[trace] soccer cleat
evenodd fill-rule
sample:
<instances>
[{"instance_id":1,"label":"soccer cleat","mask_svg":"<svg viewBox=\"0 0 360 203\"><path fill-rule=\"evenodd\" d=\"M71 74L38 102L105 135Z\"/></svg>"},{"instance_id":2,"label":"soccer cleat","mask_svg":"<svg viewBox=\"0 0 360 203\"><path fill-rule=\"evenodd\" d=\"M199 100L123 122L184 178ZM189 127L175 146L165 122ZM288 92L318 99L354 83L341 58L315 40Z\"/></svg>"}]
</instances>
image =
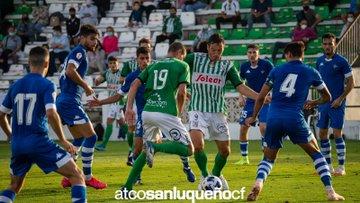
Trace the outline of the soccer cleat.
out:
<instances>
[{"instance_id":1,"label":"soccer cleat","mask_svg":"<svg viewBox=\"0 0 360 203\"><path fill-rule=\"evenodd\" d=\"M95 147L96 150L101 151L105 151L106 150L104 146L101 144L97 145Z\"/></svg>"},{"instance_id":2,"label":"soccer cleat","mask_svg":"<svg viewBox=\"0 0 360 203\"><path fill-rule=\"evenodd\" d=\"M146 141L144 144L144 150L146 154L146 162L150 169L151 167L152 169L153 164L154 154L154 149L152 143L150 141Z\"/></svg>"},{"instance_id":3,"label":"soccer cleat","mask_svg":"<svg viewBox=\"0 0 360 203\"><path fill-rule=\"evenodd\" d=\"M71 187L71 183L68 178L64 177L63 178L61 182L62 187L65 188Z\"/></svg>"},{"instance_id":4,"label":"soccer cleat","mask_svg":"<svg viewBox=\"0 0 360 203\"><path fill-rule=\"evenodd\" d=\"M133 166L133 154L130 150L129 152L127 160L127 163L125 163L129 166Z\"/></svg>"},{"instance_id":5,"label":"soccer cleat","mask_svg":"<svg viewBox=\"0 0 360 203\"><path fill-rule=\"evenodd\" d=\"M204 190L202 188L202 182L204 181L205 177L201 176L200 181L198 187L198 191Z\"/></svg>"},{"instance_id":6,"label":"soccer cleat","mask_svg":"<svg viewBox=\"0 0 360 203\"><path fill-rule=\"evenodd\" d=\"M134 185L142 185L142 183L143 185L142 180L140 175L135 182Z\"/></svg>"},{"instance_id":7,"label":"soccer cleat","mask_svg":"<svg viewBox=\"0 0 360 203\"><path fill-rule=\"evenodd\" d=\"M239 165L249 165L249 160L248 156L244 156L246 157L242 156L240 160L234 164Z\"/></svg>"},{"instance_id":8,"label":"soccer cleat","mask_svg":"<svg viewBox=\"0 0 360 203\"><path fill-rule=\"evenodd\" d=\"M250 193L247 197L247 201L256 201L261 191L263 186L263 182L261 181L256 181Z\"/></svg>"},{"instance_id":9,"label":"soccer cleat","mask_svg":"<svg viewBox=\"0 0 360 203\"><path fill-rule=\"evenodd\" d=\"M332 189L331 190L327 190L327 197L329 201L342 201L346 199L342 196L338 194Z\"/></svg>"},{"instance_id":10,"label":"soccer cleat","mask_svg":"<svg viewBox=\"0 0 360 203\"><path fill-rule=\"evenodd\" d=\"M225 190L229 190L229 186L226 179L225 179L223 175L219 176L219 177L222 183L222 190L224 191Z\"/></svg>"},{"instance_id":11,"label":"soccer cleat","mask_svg":"<svg viewBox=\"0 0 360 203\"><path fill-rule=\"evenodd\" d=\"M329 168L329 172L332 174L334 174L335 171L332 165L330 163Z\"/></svg>"},{"instance_id":12,"label":"soccer cleat","mask_svg":"<svg viewBox=\"0 0 360 203\"><path fill-rule=\"evenodd\" d=\"M85 181L86 185L92 187L96 189L105 189L107 186L107 184L98 180L94 177L90 177L92 178L89 180L87 180Z\"/></svg>"},{"instance_id":13,"label":"soccer cleat","mask_svg":"<svg viewBox=\"0 0 360 203\"><path fill-rule=\"evenodd\" d=\"M333 173L334 176L342 176L346 175L345 168L343 167L338 167Z\"/></svg>"},{"instance_id":14,"label":"soccer cleat","mask_svg":"<svg viewBox=\"0 0 360 203\"><path fill-rule=\"evenodd\" d=\"M193 172L190 167L185 167L184 166L183 171L186 175L187 176L187 180L192 183L195 182L196 178Z\"/></svg>"}]
</instances>

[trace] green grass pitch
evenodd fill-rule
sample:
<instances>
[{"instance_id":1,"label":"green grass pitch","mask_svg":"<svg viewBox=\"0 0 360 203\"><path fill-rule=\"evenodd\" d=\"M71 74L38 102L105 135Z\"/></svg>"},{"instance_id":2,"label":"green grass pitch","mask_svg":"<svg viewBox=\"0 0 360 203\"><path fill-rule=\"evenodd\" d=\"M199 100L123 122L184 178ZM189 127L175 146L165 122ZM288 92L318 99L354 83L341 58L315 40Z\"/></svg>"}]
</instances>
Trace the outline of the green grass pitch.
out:
<instances>
[{"instance_id":1,"label":"green grass pitch","mask_svg":"<svg viewBox=\"0 0 360 203\"><path fill-rule=\"evenodd\" d=\"M260 196L259 202L324 202L326 198L322 183L317 175L314 175L315 170L311 160L299 147L286 141L284 148L280 151L279 156ZM128 148L126 142L110 142L106 152L95 152L95 158L93 166L93 175L108 183L108 188L104 190L96 190L92 188L87 188L88 202L121 202L114 199L115 192L125 181L131 168L125 165ZM166 189L170 189L174 186L182 190L197 190L198 181L192 183L188 183L183 172L180 158L174 155L156 154L153 168L151 170L145 165L142 175L144 185L134 187L135 190L143 190L150 189L155 190ZM15 202L36 202L40 203L45 202L70 202L70 190L61 188L60 184L61 176L53 172L45 176L37 166L33 166L30 172L27 176L24 187L20 194L16 197ZM259 141L250 141L249 151L250 165L246 166L240 166L232 164L239 159L239 150L238 141L232 142L232 153L230 156L223 172L228 181L230 188L240 190L241 187L246 187L246 195L248 194L254 181L257 165L262 156L259 146ZM347 202L360 202L360 141L347 141L347 146L346 169L347 175L343 177L333 177L333 181L334 187L337 192L345 197ZM9 174L8 170L10 153L8 144L0 142L0 189L6 188L9 182ZM215 144L212 142L206 142L206 150L208 157L208 167L211 172L216 152ZM199 172L193 158L190 158L190 164L198 178ZM337 163L336 158L335 147L333 144L333 162ZM81 167L81 161L77 162ZM164 202L175 202L173 201L161 201ZM181 202L191 202L182 200Z\"/></svg>"}]
</instances>

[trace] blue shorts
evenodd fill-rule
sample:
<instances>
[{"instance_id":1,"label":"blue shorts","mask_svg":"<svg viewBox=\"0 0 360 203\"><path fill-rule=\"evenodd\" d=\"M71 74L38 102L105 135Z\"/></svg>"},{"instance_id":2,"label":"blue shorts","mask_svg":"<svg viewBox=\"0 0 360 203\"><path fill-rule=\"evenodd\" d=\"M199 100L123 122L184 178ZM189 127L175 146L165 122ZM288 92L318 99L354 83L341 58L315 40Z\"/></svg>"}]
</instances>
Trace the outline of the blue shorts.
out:
<instances>
[{"instance_id":1,"label":"blue shorts","mask_svg":"<svg viewBox=\"0 0 360 203\"><path fill-rule=\"evenodd\" d=\"M331 108L330 104L325 104L320 106L319 109L319 119L317 124L317 128L318 127L322 129L328 129L329 127L337 129L342 129L344 125L345 109L345 101L340 107L336 108Z\"/></svg>"},{"instance_id":2,"label":"blue shorts","mask_svg":"<svg viewBox=\"0 0 360 203\"><path fill-rule=\"evenodd\" d=\"M244 125L246 119L252 116L254 107L254 103L246 103L246 104L242 111L239 119L239 123L240 125ZM266 123L268 110L269 108L269 104L267 104L263 106L259 113L259 114L258 118L260 123Z\"/></svg>"},{"instance_id":3,"label":"blue shorts","mask_svg":"<svg viewBox=\"0 0 360 203\"><path fill-rule=\"evenodd\" d=\"M142 115L138 116L136 124L135 137L139 137L142 138L144 133L143 126L142 117L140 116Z\"/></svg>"},{"instance_id":4,"label":"blue shorts","mask_svg":"<svg viewBox=\"0 0 360 203\"><path fill-rule=\"evenodd\" d=\"M51 140L47 136L39 135L26 135L22 136L13 136L11 145L12 149L12 154L10 168L10 173L15 176L24 177L34 163L46 174L56 170L63 166L71 160L71 155L64 150L58 145Z\"/></svg>"},{"instance_id":5,"label":"blue shorts","mask_svg":"<svg viewBox=\"0 0 360 203\"><path fill-rule=\"evenodd\" d=\"M64 100L58 98L56 101L56 105L57 111L60 116L61 120L64 125L72 126L82 124L88 123L90 120L84 110L82 105L76 102L77 101Z\"/></svg>"},{"instance_id":6,"label":"blue shorts","mask_svg":"<svg viewBox=\"0 0 360 203\"><path fill-rule=\"evenodd\" d=\"M264 146L273 149L278 149L283 147L283 140L287 135L294 144L303 144L308 143L315 138L310 129L304 118L273 118L267 120L267 125L265 135L265 141Z\"/></svg>"}]
</instances>

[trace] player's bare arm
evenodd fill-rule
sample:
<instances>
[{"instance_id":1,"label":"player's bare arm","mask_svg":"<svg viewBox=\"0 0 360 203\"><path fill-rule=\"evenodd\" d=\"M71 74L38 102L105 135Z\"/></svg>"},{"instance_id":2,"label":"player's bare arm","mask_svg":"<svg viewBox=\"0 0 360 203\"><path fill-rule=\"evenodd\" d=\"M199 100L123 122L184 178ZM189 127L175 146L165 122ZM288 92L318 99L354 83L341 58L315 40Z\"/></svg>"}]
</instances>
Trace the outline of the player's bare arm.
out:
<instances>
[{"instance_id":1,"label":"player's bare arm","mask_svg":"<svg viewBox=\"0 0 360 203\"><path fill-rule=\"evenodd\" d=\"M236 89L240 94L245 96L254 100L256 100L258 96L258 93L257 93L253 90L244 84L240 84L242 85L238 85L236 88Z\"/></svg>"},{"instance_id":2,"label":"player's bare arm","mask_svg":"<svg viewBox=\"0 0 360 203\"><path fill-rule=\"evenodd\" d=\"M66 76L67 76L74 82L79 85L84 89L87 96L89 96L94 93L94 91L80 76L77 72L76 69L75 65L70 63L67 67L66 70Z\"/></svg>"},{"instance_id":3,"label":"player's bare arm","mask_svg":"<svg viewBox=\"0 0 360 203\"><path fill-rule=\"evenodd\" d=\"M348 76L350 77L345 78L345 87L344 91L341 96L340 96L333 101L331 105L332 108L338 108L342 103L346 97L351 91L354 88L355 84L353 76Z\"/></svg>"},{"instance_id":4,"label":"player's bare arm","mask_svg":"<svg viewBox=\"0 0 360 203\"><path fill-rule=\"evenodd\" d=\"M112 96L102 100L97 99L99 98L93 97L93 100L88 101L88 105L91 107L100 106L104 105L109 104L115 103L119 101L123 98L123 95L121 95L117 93L116 94Z\"/></svg>"},{"instance_id":5,"label":"player's bare arm","mask_svg":"<svg viewBox=\"0 0 360 203\"><path fill-rule=\"evenodd\" d=\"M65 150L72 154L75 154L77 150L71 143L67 141L64 135L62 127L61 128L60 118L58 114L54 108L51 108L46 110L46 113L48 120L49 123L53 129L55 133L59 139L60 144L62 145Z\"/></svg>"},{"instance_id":6,"label":"player's bare arm","mask_svg":"<svg viewBox=\"0 0 360 203\"><path fill-rule=\"evenodd\" d=\"M95 79L94 84L95 82L95 86L97 86L101 84L105 81L105 78L103 76L99 76Z\"/></svg>"},{"instance_id":7,"label":"player's bare arm","mask_svg":"<svg viewBox=\"0 0 360 203\"><path fill-rule=\"evenodd\" d=\"M0 112L0 126L3 130L7 137L7 141L10 141L11 139L11 128L7 118L7 114L1 111Z\"/></svg>"},{"instance_id":8,"label":"player's bare arm","mask_svg":"<svg viewBox=\"0 0 360 203\"><path fill-rule=\"evenodd\" d=\"M142 84L140 80L141 79L135 79L131 85L128 95L127 105L126 106L125 119L129 125L134 125L136 120L135 115L135 111L134 113L133 106L134 102L136 93L138 89L141 85Z\"/></svg>"},{"instance_id":9,"label":"player's bare arm","mask_svg":"<svg viewBox=\"0 0 360 203\"><path fill-rule=\"evenodd\" d=\"M187 94L186 88L186 84L183 83L179 85L177 95L177 102L178 110L178 114L181 114L183 112L184 104L186 100Z\"/></svg>"},{"instance_id":10,"label":"player's bare arm","mask_svg":"<svg viewBox=\"0 0 360 203\"><path fill-rule=\"evenodd\" d=\"M307 109L311 109L321 104L324 104L330 101L331 100L331 96L329 91L327 87L325 85L323 88L318 90L319 94L320 92L320 97L319 99L307 101L304 105L304 108Z\"/></svg>"},{"instance_id":11,"label":"player's bare arm","mask_svg":"<svg viewBox=\"0 0 360 203\"><path fill-rule=\"evenodd\" d=\"M254 109L252 117L247 118L245 122L247 126L249 126L255 122L258 115L261 109L265 102L265 100L268 94L271 90L272 89L269 85L265 84L264 84L259 94L258 95L257 100L256 98Z\"/></svg>"}]
</instances>

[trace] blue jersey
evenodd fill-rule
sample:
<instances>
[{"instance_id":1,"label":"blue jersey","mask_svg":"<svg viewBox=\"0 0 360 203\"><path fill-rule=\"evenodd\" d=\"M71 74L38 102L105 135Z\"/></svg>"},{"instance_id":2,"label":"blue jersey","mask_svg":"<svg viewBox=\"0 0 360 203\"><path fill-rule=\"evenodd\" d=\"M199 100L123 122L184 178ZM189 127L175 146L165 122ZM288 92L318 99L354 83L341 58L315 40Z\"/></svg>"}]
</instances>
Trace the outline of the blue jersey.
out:
<instances>
[{"instance_id":1,"label":"blue jersey","mask_svg":"<svg viewBox=\"0 0 360 203\"><path fill-rule=\"evenodd\" d=\"M320 73L325 83L328 88L333 100L337 99L344 92L344 88L345 78L346 78L352 75L352 71L350 65L346 59L342 56L338 54L335 54L332 59L327 59L325 55L322 56L318 58L316 64L316 68Z\"/></svg>"},{"instance_id":2,"label":"blue jersey","mask_svg":"<svg viewBox=\"0 0 360 203\"><path fill-rule=\"evenodd\" d=\"M129 92L132 82L140 75L141 71L139 68L132 72L126 77L125 82L118 91L119 94L123 95ZM136 94L135 99L136 103L137 111L138 116L141 116L143 110L146 103L146 101L144 97L145 90L145 86L143 83L139 88Z\"/></svg>"},{"instance_id":3,"label":"blue jersey","mask_svg":"<svg viewBox=\"0 0 360 203\"><path fill-rule=\"evenodd\" d=\"M258 63L256 68L251 67L251 63L249 61L242 64L240 68L240 74L241 78L246 79L246 84L252 89L257 92L261 92L260 91L268 76L268 75L273 68L273 64L267 60L261 59L259 59ZM254 100L251 99L247 99L247 103L254 103Z\"/></svg>"},{"instance_id":4,"label":"blue jersey","mask_svg":"<svg viewBox=\"0 0 360 203\"><path fill-rule=\"evenodd\" d=\"M64 100L71 99L69 100L74 100L74 99L79 103L81 102L81 98L83 91L82 87L77 84L69 78L67 77L65 73L68 65L72 64L76 67L76 71L77 71L81 78L84 78L86 71L87 73L88 65L88 61L85 47L84 46L80 44L72 50L66 58L63 65L63 69L60 78L60 86L61 92L59 96L60 99Z\"/></svg>"},{"instance_id":5,"label":"blue jersey","mask_svg":"<svg viewBox=\"0 0 360 203\"><path fill-rule=\"evenodd\" d=\"M278 67L273 69L270 73L266 82L266 84L273 88L272 99L268 114L268 119L279 118L303 118L303 106L307 98L310 86L314 86L318 89L322 89L325 85L318 71L312 68L297 60L286 63Z\"/></svg>"},{"instance_id":6,"label":"blue jersey","mask_svg":"<svg viewBox=\"0 0 360 203\"><path fill-rule=\"evenodd\" d=\"M12 110L12 139L28 137L35 135L47 136L48 128L46 114L46 109L55 108L55 98L56 94L55 89L55 85L50 81L44 78L39 74L33 73L29 73L21 79L16 82L10 87L1 107L0 110L5 113L10 113Z\"/></svg>"}]
</instances>

